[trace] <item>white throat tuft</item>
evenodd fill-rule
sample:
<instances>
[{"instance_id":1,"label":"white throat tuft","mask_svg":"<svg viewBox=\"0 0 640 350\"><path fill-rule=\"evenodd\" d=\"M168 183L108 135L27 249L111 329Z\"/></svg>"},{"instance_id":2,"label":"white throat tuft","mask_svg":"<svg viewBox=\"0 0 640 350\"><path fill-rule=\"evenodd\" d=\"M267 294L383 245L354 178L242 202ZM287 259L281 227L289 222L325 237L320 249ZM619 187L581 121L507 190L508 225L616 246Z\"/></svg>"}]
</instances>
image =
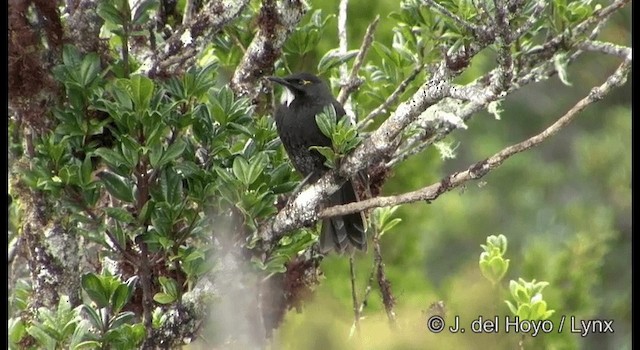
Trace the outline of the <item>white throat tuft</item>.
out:
<instances>
[{"instance_id":1,"label":"white throat tuft","mask_svg":"<svg viewBox=\"0 0 640 350\"><path fill-rule=\"evenodd\" d=\"M295 98L295 96L291 90L289 88L285 87L284 87L282 96L281 97L281 103L289 107Z\"/></svg>"}]
</instances>

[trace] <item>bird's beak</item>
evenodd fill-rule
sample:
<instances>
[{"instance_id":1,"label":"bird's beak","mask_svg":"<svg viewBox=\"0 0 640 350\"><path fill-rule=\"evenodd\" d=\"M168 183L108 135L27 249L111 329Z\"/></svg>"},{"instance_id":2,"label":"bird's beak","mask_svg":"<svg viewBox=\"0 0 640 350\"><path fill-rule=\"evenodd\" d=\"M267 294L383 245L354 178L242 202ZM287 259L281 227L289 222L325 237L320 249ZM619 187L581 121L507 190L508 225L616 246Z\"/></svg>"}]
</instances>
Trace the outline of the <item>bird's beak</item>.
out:
<instances>
[{"instance_id":1,"label":"bird's beak","mask_svg":"<svg viewBox=\"0 0 640 350\"><path fill-rule=\"evenodd\" d=\"M291 91L295 91L299 90L299 88L290 82L286 80L276 76L267 76L266 79L279 84L287 88Z\"/></svg>"}]
</instances>

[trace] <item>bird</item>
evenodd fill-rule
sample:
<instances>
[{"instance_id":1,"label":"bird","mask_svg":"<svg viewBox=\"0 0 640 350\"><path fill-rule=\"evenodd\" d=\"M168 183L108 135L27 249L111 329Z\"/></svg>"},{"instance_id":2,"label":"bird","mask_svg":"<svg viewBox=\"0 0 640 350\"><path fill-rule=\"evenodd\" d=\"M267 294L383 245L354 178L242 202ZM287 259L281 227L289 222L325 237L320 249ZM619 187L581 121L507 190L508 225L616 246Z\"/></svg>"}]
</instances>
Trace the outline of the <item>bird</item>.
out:
<instances>
[{"instance_id":1,"label":"bird","mask_svg":"<svg viewBox=\"0 0 640 350\"><path fill-rule=\"evenodd\" d=\"M331 139L322 133L316 122L315 117L331 104L334 108L338 119L346 114L343 106L335 99L327 83L317 76L307 72L298 72L284 77L268 76L267 79L282 86L284 90L280 104L276 107L274 115L277 132L287 154L295 169L310 182L316 181L329 169L325 164L325 157L317 151L309 147L316 146L323 146L332 147ZM320 250L324 255L334 249L337 253L351 252L355 250L366 251L367 243L363 214L359 213L353 213L340 216L323 219L319 240ZM358 201L352 180L350 178L342 187L328 198L326 205L338 205Z\"/></svg>"}]
</instances>

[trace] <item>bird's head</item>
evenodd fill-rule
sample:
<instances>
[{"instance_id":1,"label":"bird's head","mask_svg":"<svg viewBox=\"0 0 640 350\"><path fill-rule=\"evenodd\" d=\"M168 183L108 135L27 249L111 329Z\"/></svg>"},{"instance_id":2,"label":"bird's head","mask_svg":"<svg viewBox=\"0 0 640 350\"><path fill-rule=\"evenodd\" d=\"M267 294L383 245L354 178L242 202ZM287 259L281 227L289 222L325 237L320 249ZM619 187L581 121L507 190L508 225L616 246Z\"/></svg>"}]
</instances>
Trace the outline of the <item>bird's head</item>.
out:
<instances>
[{"instance_id":1,"label":"bird's head","mask_svg":"<svg viewBox=\"0 0 640 350\"><path fill-rule=\"evenodd\" d=\"M271 81L279 84L284 87L284 93L282 97L282 103L288 106L297 98L329 99L333 98L330 89L324 81L311 73L301 72L284 77L268 76L267 79Z\"/></svg>"}]
</instances>

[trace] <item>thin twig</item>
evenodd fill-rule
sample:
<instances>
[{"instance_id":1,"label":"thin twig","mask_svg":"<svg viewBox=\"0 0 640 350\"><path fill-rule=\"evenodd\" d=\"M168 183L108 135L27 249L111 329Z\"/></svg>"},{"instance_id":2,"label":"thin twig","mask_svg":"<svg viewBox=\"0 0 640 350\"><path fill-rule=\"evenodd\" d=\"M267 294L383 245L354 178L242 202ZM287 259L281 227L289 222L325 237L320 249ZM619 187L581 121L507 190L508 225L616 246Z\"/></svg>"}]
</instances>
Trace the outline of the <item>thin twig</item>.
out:
<instances>
[{"instance_id":1,"label":"thin twig","mask_svg":"<svg viewBox=\"0 0 640 350\"><path fill-rule=\"evenodd\" d=\"M434 0L422 0L423 3L434 8L443 15L450 18L459 25L463 27L471 33L475 35L479 34L482 31L479 27L463 19L440 4Z\"/></svg>"},{"instance_id":2,"label":"thin twig","mask_svg":"<svg viewBox=\"0 0 640 350\"><path fill-rule=\"evenodd\" d=\"M364 38L349 75L345 80L337 99L340 103L344 103L352 92L356 90L362 83L357 75L364 61L366 55L373 42L373 37L380 18L378 14L368 27L364 36Z\"/></svg>"},{"instance_id":3,"label":"thin twig","mask_svg":"<svg viewBox=\"0 0 640 350\"><path fill-rule=\"evenodd\" d=\"M376 268L376 264L374 259L372 266L371 265L371 270L367 283L363 297L359 307L359 315L360 313L361 315L364 310L365 305L368 303L368 299L373 288L372 289Z\"/></svg>"},{"instance_id":4,"label":"thin twig","mask_svg":"<svg viewBox=\"0 0 640 350\"><path fill-rule=\"evenodd\" d=\"M512 42L516 40L525 33L527 33L540 18L542 13L546 6L547 2L543 0L539 0L534 6L535 6L533 10L529 16L526 22L523 24L513 32L511 34L510 39Z\"/></svg>"},{"instance_id":5,"label":"thin twig","mask_svg":"<svg viewBox=\"0 0 640 350\"><path fill-rule=\"evenodd\" d=\"M373 241L374 249L374 259L376 266L376 278L382 295L382 299L390 326L394 329L396 326L396 315L394 310L395 302L395 298L392 292L390 283L386 277L379 241L379 235L374 237Z\"/></svg>"},{"instance_id":6,"label":"thin twig","mask_svg":"<svg viewBox=\"0 0 640 350\"><path fill-rule=\"evenodd\" d=\"M354 315L354 324L357 335L359 336L361 335L360 324L360 312L358 304L358 300L356 292L354 260L353 256L350 256L349 259L351 287L352 295L352 299Z\"/></svg>"},{"instance_id":7,"label":"thin twig","mask_svg":"<svg viewBox=\"0 0 640 350\"><path fill-rule=\"evenodd\" d=\"M414 69L408 77L404 79L401 83L393 92L383 103L368 114L360 123L360 129L365 129L370 125L374 118L386 112L391 105L396 102L402 93L408 88L410 83L417 77L424 67L423 65L419 65Z\"/></svg>"},{"instance_id":8,"label":"thin twig","mask_svg":"<svg viewBox=\"0 0 640 350\"><path fill-rule=\"evenodd\" d=\"M348 0L340 0L338 14L338 36L339 44L338 48L339 54L344 55L348 52L347 18ZM355 124L356 118L351 99L346 98L342 99L338 96L338 100L342 106L343 105L345 112L352 124ZM348 81L348 69L346 61L345 63L341 64L339 68L339 75L343 90Z\"/></svg>"},{"instance_id":9,"label":"thin twig","mask_svg":"<svg viewBox=\"0 0 640 350\"><path fill-rule=\"evenodd\" d=\"M418 190L395 196L379 197L364 200L343 205L334 206L320 211L318 218L325 218L353 213L376 207L385 207L419 201L430 201L436 199L442 194L460 186L470 180L478 179L500 166L503 162L512 156L536 146L557 133L574 119L583 110L591 104L600 100L614 88L623 85L631 68L632 61L629 56L603 84L595 88L585 97L576 104L564 115L553 124L540 133L519 143L507 147L490 157L468 167L467 170L451 174L439 182Z\"/></svg>"}]
</instances>

